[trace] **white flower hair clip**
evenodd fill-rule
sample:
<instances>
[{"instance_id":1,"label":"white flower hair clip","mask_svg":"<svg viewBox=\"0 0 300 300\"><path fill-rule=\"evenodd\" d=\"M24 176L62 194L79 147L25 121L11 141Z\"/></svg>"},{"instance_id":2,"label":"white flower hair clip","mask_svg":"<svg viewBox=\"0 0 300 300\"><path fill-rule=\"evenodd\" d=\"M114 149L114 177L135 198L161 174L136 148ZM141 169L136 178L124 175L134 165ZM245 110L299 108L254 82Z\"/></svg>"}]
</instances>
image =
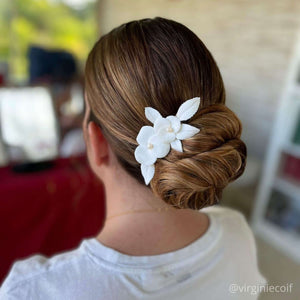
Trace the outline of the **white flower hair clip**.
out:
<instances>
[{"instance_id":1,"label":"white flower hair clip","mask_svg":"<svg viewBox=\"0 0 300 300\"><path fill-rule=\"evenodd\" d=\"M157 159L165 157L169 152L171 148L178 151L183 152L181 140L189 138L198 133L201 130L191 125L181 123L181 121L185 121L191 118L198 110L200 103L200 97L195 97L182 103L177 112L176 116L171 115L164 118L161 115L157 110L151 107L145 107L145 115L148 120L154 124L154 126L143 126L139 132L136 139L139 145L137 147L134 152L135 158L141 165L141 171L145 181L145 184L148 185L154 176L155 171L155 167L154 165Z\"/></svg>"}]
</instances>

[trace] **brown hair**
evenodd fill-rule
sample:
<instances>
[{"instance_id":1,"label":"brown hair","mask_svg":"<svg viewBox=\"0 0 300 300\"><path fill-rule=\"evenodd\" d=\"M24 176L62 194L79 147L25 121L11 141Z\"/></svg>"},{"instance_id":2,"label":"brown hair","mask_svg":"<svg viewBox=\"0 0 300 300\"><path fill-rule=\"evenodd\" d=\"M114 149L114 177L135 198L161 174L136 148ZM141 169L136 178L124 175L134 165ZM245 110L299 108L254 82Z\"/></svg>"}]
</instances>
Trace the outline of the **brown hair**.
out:
<instances>
[{"instance_id":1,"label":"brown hair","mask_svg":"<svg viewBox=\"0 0 300 300\"><path fill-rule=\"evenodd\" d=\"M242 128L240 120L225 104L225 90L219 70L211 54L199 38L185 26L172 20L157 17L153 19L144 19L123 24L100 38L90 53L86 65L86 94L91 110L93 119L98 123L122 167L143 185L144 180L141 174L140 165L135 159L134 152L137 145L136 138L141 127L147 125L153 126L145 117L144 107L150 106L158 110L164 116L175 115L180 105L189 98L201 97L201 103L197 113L187 122L201 131L191 138L182 141L183 153L172 149L166 157L157 160L155 164L155 175L149 184L154 194L175 207L196 209L215 204L221 198L224 187L243 173L245 167L247 151L244 142L240 139Z\"/></svg>"}]
</instances>

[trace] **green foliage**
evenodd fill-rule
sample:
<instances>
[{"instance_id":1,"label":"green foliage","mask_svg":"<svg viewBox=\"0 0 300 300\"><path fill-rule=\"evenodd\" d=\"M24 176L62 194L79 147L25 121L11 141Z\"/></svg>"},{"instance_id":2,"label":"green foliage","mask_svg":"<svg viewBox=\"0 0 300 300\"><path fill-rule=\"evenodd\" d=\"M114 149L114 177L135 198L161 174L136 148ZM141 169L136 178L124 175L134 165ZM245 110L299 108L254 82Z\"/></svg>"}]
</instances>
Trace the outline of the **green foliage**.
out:
<instances>
[{"instance_id":1,"label":"green foliage","mask_svg":"<svg viewBox=\"0 0 300 300\"><path fill-rule=\"evenodd\" d=\"M20 80L26 80L27 76L27 53L29 45L38 45L50 49L63 49L72 53L82 65L85 60L88 53L95 41L97 33L96 12L94 3L90 3L83 9L79 11L71 8L56 0L0 0L0 60L9 62L10 71L12 78Z\"/></svg>"}]
</instances>

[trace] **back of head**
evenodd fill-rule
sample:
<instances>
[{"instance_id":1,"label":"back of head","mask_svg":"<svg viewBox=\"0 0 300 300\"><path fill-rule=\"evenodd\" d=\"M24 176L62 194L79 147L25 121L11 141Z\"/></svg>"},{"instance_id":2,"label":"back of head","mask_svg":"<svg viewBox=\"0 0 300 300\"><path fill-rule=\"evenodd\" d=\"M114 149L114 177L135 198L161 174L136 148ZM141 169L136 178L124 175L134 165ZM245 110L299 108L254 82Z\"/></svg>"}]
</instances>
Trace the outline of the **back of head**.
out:
<instances>
[{"instance_id":1,"label":"back of head","mask_svg":"<svg viewBox=\"0 0 300 300\"><path fill-rule=\"evenodd\" d=\"M175 115L180 105L185 101L194 97L201 97L201 103L198 111L187 123L200 129L199 133L182 141L183 153L172 149L166 157L158 159L155 164L155 174L149 185L154 194L175 207L198 209L215 204L222 196L222 192L228 183L238 178L244 171L247 153L246 146L240 138L242 129L241 121L225 104L225 90L219 70L210 52L196 35L182 24L162 18L155 18L129 22L118 27L100 38L89 55L86 66L86 94L91 110L93 119L98 123L122 167L142 184L144 183L139 164L134 157L134 152L137 146L136 138L142 126L152 125L145 116L145 107L152 107L159 111L162 116Z\"/></svg>"}]
</instances>

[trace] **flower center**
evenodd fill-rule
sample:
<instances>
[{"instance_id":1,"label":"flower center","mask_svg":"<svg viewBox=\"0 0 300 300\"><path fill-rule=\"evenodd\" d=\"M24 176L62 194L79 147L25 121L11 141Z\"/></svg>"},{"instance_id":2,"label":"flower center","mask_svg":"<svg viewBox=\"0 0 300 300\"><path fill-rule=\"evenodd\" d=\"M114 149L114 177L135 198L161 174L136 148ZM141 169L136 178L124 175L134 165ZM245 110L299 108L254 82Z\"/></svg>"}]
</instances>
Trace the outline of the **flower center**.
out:
<instances>
[{"instance_id":1,"label":"flower center","mask_svg":"<svg viewBox=\"0 0 300 300\"><path fill-rule=\"evenodd\" d=\"M169 132L173 132L173 128L171 126L166 129L168 133Z\"/></svg>"},{"instance_id":2,"label":"flower center","mask_svg":"<svg viewBox=\"0 0 300 300\"><path fill-rule=\"evenodd\" d=\"M152 149L153 148L153 144L149 143L148 143L147 147L148 149Z\"/></svg>"}]
</instances>

